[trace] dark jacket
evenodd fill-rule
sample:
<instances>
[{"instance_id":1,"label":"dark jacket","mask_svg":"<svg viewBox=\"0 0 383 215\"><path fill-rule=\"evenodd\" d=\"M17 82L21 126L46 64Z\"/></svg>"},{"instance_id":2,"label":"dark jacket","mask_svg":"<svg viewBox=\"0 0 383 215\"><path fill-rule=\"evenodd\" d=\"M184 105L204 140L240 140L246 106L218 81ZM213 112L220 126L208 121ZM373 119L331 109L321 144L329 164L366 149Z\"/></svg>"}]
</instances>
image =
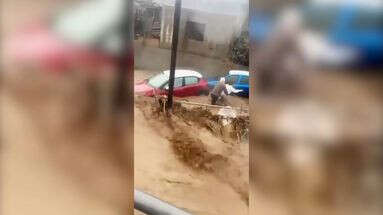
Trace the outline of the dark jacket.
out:
<instances>
[{"instance_id":1,"label":"dark jacket","mask_svg":"<svg viewBox=\"0 0 383 215\"><path fill-rule=\"evenodd\" d=\"M218 83L214 88L212 92L210 93L216 96L221 96L222 92L224 92L227 96L228 94L228 90L227 92L226 85L223 83Z\"/></svg>"}]
</instances>

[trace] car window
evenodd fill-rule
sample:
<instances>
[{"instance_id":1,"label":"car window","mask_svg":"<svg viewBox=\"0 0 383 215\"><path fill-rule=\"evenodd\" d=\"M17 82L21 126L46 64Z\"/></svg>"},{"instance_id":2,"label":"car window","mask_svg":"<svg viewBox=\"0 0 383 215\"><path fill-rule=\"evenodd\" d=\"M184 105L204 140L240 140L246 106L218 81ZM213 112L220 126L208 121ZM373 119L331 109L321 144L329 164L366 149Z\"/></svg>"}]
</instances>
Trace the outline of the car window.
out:
<instances>
[{"instance_id":1,"label":"car window","mask_svg":"<svg viewBox=\"0 0 383 215\"><path fill-rule=\"evenodd\" d=\"M88 0L77 4L59 14L52 23L54 31L64 38L77 43L89 45L97 42L102 37L110 37L108 34L118 27L119 24L123 15L123 5L126 3L122 0ZM113 38L107 38L107 40L113 41L108 43L114 43L115 39L114 36L110 36Z\"/></svg>"},{"instance_id":2,"label":"car window","mask_svg":"<svg viewBox=\"0 0 383 215\"><path fill-rule=\"evenodd\" d=\"M190 85L198 84L198 78L196 77L185 77L185 86Z\"/></svg>"},{"instance_id":3,"label":"car window","mask_svg":"<svg viewBox=\"0 0 383 215\"><path fill-rule=\"evenodd\" d=\"M229 75L231 76L227 76L225 80L225 83L228 84L232 85L236 83L237 83L239 76L237 75Z\"/></svg>"},{"instance_id":4,"label":"car window","mask_svg":"<svg viewBox=\"0 0 383 215\"><path fill-rule=\"evenodd\" d=\"M183 86L183 78L176 78L174 82L174 88L181 87Z\"/></svg>"},{"instance_id":5,"label":"car window","mask_svg":"<svg viewBox=\"0 0 383 215\"><path fill-rule=\"evenodd\" d=\"M303 13L304 23L305 27L311 30L318 32L325 33L329 31L334 24L339 11L337 7L327 6L321 6L311 5L309 4L304 8Z\"/></svg>"},{"instance_id":6,"label":"car window","mask_svg":"<svg viewBox=\"0 0 383 215\"><path fill-rule=\"evenodd\" d=\"M174 88L181 87L183 86L183 78L175 78L174 83ZM170 87L169 86L168 82L165 87L166 88Z\"/></svg>"},{"instance_id":7,"label":"car window","mask_svg":"<svg viewBox=\"0 0 383 215\"><path fill-rule=\"evenodd\" d=\"M158 88L162 86L168 81L169 77L163 73L161 73L159 74L155 76L154 76L148 80L148 85L149 85L155 88Z\"/></svg>"},{"instance_id":8,"label":"car window","mask_svg":"<svg viewBox=\"0 0 383 215\"><path fill-rule=\"evenodd\" d=\"M240 79L240 84L249 84L249 77L247 76L242 76L241 81Z\"/></svg>"},{"instance_id":9,"label":"car window","mask_svg":"<svg viewBox=\"0 0 383 215\"><path fill-rule=\"evenodd\" d=\"M352 25L353 29L364 30L373 30L382 29L383 27L383 12L378 10L374 11L370 10L360 10L355 17L352 22Z\"/></svg>"}]
</instances>

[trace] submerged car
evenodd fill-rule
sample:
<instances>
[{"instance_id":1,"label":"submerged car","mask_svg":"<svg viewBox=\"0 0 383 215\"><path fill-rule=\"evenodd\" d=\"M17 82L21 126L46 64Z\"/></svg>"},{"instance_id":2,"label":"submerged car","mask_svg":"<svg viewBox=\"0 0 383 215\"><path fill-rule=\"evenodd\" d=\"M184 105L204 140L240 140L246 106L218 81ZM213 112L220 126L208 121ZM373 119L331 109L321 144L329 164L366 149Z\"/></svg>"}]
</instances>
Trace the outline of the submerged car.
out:
<instances>
[{"instance_id":1,"label":"submerged car","mask_svg":"<svg viewBox=\"0 0 383 215\"><path fill-rule=\"evenodd\" d=\"M249 73L248 71L236 70L231 70L225 77L225 83L232 86L236 89L241 91L235 94L242 96L248 97L249 95ZM210 89L214 88L218 83L219 81L215 78L209 80L208 85Z\"/></svg>"},{"instance_id":2,"label":"submerged car","mask_svg":"<svg viewBox=\"0 0 383 215\"><path fill-rule=\"evenodd\" d=\"M313 65L342 67L359 66L372 66L381 65L383 61L383 1L379 0L356 0L352 1L344 0L334 0L330 1L316 0L310 0L297 7L296 11L303 20L304 32L298 37L298 41L302 49L302 53L306 62ZM278 21L278 17L274 14L258 11L252 11L253 15L250 18L250 35L254 41L263 42L272 35Z\"/></svg>"},{"instance_id":3,"label":"submerged car","mask_svg":"<svg viewBox=\"0 0 383 215\"><path fill-rule=\"evenodd\" d=\"M203 79L203 76L198 72L191 70L175 70L174 89L174 96L179 97L193 96L197 96L203 94L208 94L209 90L207 81ZM135 93L139 95L149 96L160 95L167 95L169 88L169 79L170 71L168 70L158 74L135 85Z\"/></svg>"},{"instance_id":4,"label":"submerged car","mask_svg":"<svg viewBox=\"0 0 383 215\"><path fill-rule=\"evenodd\" d=\"M378 0L372 1L359 0L351 1L341 1L325 2L317 0L313 1L309 4L305 5L302 10L302 13L310 33L305 35L302 40L302 44L305 49L305 54L310 62L321 64L339 66L374 66L382 64L383 56L383 2Z\"/></svg>"},{"instance_id":5,"label":"submerged car","mask_svg":"<svg viewBox=\"0 0 383 215\"><path fill-rule=\"evenodd\" d=\"M122 0L99 0L95 1L82 1L73 5L64 10L61 10L53 16L48 16L43 19L32 21L28 23L16 32L6 41L4 46L6 55L18 65L36 65L42 70L52 72L68 72L79 66L83 70L94 72L101 71L109 71L109 68L117 63L117 59L122 47L122 39L119 30L124 14L124 6L125 2Z\"/></svg>"}]
</instances>

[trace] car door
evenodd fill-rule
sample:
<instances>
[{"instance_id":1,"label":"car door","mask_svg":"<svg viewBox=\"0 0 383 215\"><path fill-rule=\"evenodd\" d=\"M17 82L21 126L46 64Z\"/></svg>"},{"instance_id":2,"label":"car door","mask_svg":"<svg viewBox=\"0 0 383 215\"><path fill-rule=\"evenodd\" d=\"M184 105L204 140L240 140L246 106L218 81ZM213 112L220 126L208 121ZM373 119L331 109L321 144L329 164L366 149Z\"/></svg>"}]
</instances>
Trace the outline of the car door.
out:
<instances>
[{"instance_id":1,"label":"car door","mask_svg":"<svg viewBox=\"0 0 383 215\"><path fill-rule=\"evenodd\" d=\"M239 75L229 75L225 77L225 83L231 85L232 85L235 89L238 84L239 76Z\"/></svg>"},{"instance_id":2,"label":"car door","mask_svg":"<svg viewBox=\"0 0 383 215\"><path fill-rule=\"evenodd\" d=\"M181 96L183 93L183 77L178 77L180 78L175 78L174 81L174 88L173 95L176 96ZM169 87L169 86L168 82L165 87L166 91L168 91Z\"/></svg>"},{"instance_id":3,"label":"car door","mask_svg":"<svg viewBox=\"0 0 383 215\"><path fill-rule=\"evenodd\" d=\"M383 56L382 52L383 48L383 33L382 29L383 25L383 11L380 9L347 8L341 8L340 11L339 20L336 27L331 34L331 40L338 45L351 47L355 50L358 50L359 54L361 57L359 63L377 63L381 60Z\"/></svg>"},{"instance_id":4,"label":"car door","mask_svg":"<svg viewBox=\"0 0 383 215\"><path fill-rule=\"evenodd\" d=\"M199 82L199 78L198 78L194 76L187 76L189 77L184 77L184 87L183 91L186 97L187 96L194 96L199 95L201 89L200 88Z\"/></svg>"},{"instance_id":5,"label":"car door","mask_svg":"<svg viewBox=\"0 0 383 215\"><path fill-rule=\"evenodd\" d=\"M238 84L235 86L233 86L237 89L242 90L244 91L239 94L246 95L250 94L249 93L249 76L247 76L243 75L243 77L242 75L238 81Z\"/></svg>"}]
</instances>

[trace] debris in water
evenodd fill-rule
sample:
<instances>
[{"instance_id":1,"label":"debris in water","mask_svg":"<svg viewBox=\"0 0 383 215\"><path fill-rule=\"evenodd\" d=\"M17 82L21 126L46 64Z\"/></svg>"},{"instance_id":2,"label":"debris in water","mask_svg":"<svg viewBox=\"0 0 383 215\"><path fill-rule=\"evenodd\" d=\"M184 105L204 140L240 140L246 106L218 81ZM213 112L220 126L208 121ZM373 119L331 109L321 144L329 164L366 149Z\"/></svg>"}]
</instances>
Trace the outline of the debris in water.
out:
<instances>
[{"instance_id":1,"label":"debris in water","mask_svg":"<svg viewBox=\"0 0 383 215\"><path fill-rule=\"evenodd\" d=\"M213 171L217 165L227 162L227 158L226 158L221 155L217 154L213 154L207 151L205 146L201 140L190 137L184 133L175 133L172 138L169 139L172 144L172 146L176 153L179 159L189 166L194 169L200 170Z\"/></svg>"},{"instance_id":2,"label":"debris in water","mask_svg":"<svg viewBox=\"0 0 383 215\"><path fill-rule=\"evenodd\" d=\"M237 116L237 114L236 109L235 111L232 107L228 106L227 107L221 108L218 113L218 115L223 117L226 118L236 118Z\"/></svg>"}]
</instances>

